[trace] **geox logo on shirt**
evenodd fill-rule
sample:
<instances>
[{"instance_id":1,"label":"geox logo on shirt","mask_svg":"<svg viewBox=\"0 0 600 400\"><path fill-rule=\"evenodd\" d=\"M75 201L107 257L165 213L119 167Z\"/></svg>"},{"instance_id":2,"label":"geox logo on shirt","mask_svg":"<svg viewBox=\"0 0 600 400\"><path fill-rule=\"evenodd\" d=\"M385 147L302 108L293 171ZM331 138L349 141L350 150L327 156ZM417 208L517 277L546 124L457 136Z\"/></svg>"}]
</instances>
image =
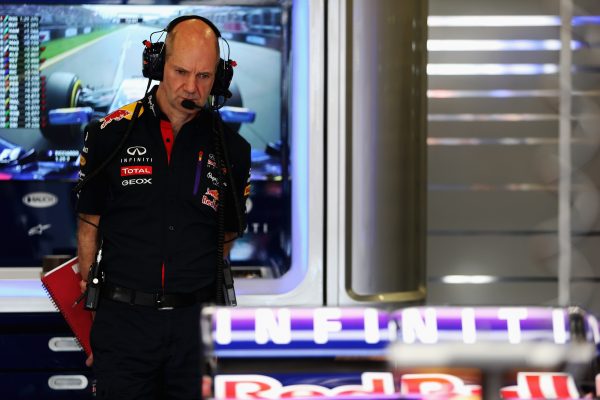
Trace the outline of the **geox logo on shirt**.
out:
<instances>
[{"instance_id":1,"label":"geox logo on shirt","mask_svg":"<svg viewBox=\"0 0 600 400\"><path fill-rule=\"evenodd\" d=\"M152 184L152 178L139 178L135 179L127 179L122 181L122 186L128 186L139 185Z\"/></svg>"}]
</instances>

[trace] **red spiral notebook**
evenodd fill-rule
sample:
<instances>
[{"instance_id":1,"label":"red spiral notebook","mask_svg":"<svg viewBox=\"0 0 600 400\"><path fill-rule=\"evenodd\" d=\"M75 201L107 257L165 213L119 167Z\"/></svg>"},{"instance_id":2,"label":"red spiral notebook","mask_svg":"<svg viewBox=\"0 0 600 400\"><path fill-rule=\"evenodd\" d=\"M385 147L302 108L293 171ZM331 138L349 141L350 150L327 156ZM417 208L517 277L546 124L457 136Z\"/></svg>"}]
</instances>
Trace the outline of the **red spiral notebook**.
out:
<instances>
[{"instance_id":1,"label":"red spiral notebook","mask_svg":"<svg viewBox=\"0 0 600 400\"><path fill-rule=\"evenodd\" d=\"M54 304L64 317L87 356L91 355L90 334L93 319L91 311L84 309L84 301L75 304L81 295L80 283L81 277L78 266L78 258L75 257L43 275L41 279L43 285Z\"/></svg>"}]
</instances>

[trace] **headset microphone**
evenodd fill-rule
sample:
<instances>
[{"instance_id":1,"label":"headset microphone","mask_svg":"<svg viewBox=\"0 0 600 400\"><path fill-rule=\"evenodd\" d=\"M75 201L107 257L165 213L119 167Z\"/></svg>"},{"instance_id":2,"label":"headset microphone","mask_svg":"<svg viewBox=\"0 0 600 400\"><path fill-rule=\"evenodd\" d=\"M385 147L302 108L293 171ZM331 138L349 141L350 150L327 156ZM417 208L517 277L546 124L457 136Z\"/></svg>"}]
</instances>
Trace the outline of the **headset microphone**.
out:
<instances>
[{"instance_id":1,"label":"headset microphone","mask_svg":"<svg viewBox=\"0 0 600 400\"><path fill-rule=\"evenodd\" d=\"M181 102L181 106L185 108L190 110L199 109L203 109L204 107L198 105L192 101L190 100L184 100Z\"/></svg>"}]
</instances>

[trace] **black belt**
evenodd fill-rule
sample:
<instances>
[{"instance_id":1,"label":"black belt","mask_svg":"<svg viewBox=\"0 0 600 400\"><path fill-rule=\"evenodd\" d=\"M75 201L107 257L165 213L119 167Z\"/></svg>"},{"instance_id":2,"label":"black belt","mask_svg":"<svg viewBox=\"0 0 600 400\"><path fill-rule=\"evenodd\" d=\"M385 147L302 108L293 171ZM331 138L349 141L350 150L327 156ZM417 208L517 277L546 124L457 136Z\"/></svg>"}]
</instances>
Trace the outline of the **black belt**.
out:
<instances>
[{"instance_id":1,"label":"black belt","mask_svg":"<svg viewBox=\"0 0 600 400\"><path fill-rule=\"evenodd\" d=\"M193 293L180 293L164 294L160 292L151 293L139 291L119 286L106 282L101 289L101 296L114 301L136 305L152 307L161 310L190 306L199 303L211 301L214 299L214 286L210 286Z\"/></svg>"}]
</instances>

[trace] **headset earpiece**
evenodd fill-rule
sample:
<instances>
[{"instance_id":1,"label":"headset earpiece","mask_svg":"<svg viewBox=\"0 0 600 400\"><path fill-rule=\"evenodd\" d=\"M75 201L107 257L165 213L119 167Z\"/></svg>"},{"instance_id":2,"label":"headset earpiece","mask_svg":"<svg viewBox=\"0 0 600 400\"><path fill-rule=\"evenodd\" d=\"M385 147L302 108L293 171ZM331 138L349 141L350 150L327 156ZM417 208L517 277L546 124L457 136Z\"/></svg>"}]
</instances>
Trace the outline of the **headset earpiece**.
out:
<instances>
[{"instance_id":1,"label":"headset earpiece","mask_svg":"<svg viewBox=\"0 0 600 400\"><path fill-rule=\"evenodd\" d=\"M152 43L148 40L144 40L143 43L145 45L142 57L142 73L144 77L149 78L153 80L162 81L163 77L164 63L164 42L158 42Z\"/></svg>"},{"instance_id":2,"label":"headset earpiece","mask_svg":"<svg viewBox=\"0 0 600 400\"><path fill-rule=\"evenodd\" d=\"M158 81L162 81L164 72L166 47L164 42L151 42L146 39L143 43L144 47L142 58L142 73L144 77ZM220 58L216 72L213 86L210 93L217 99L217 103L224 102L232 96L229 88L233 75L233 68L236 64L235 61ZM200 16L188 15L176 18L170 22L163 32L169 33L178 24L186 20L193 19L198 19L206 23L214 32L217 37L225 41L217 27L209 20Z\"/></svg>"},{"instance_id":3,"label":"headset earpiece","mask_svg":"<svg viewBox=\"0 0 600 400\"><path fill-rule=\"evenodd\" d=\"M226 61L221 58L219 62L215 76L215 82L212 87L211 94L218 97L223 97L228 100L232 95L229 89L230 84L233 77L233 67L235 64L235 62L231 60Z\"/></svg>"}]
</instances>

